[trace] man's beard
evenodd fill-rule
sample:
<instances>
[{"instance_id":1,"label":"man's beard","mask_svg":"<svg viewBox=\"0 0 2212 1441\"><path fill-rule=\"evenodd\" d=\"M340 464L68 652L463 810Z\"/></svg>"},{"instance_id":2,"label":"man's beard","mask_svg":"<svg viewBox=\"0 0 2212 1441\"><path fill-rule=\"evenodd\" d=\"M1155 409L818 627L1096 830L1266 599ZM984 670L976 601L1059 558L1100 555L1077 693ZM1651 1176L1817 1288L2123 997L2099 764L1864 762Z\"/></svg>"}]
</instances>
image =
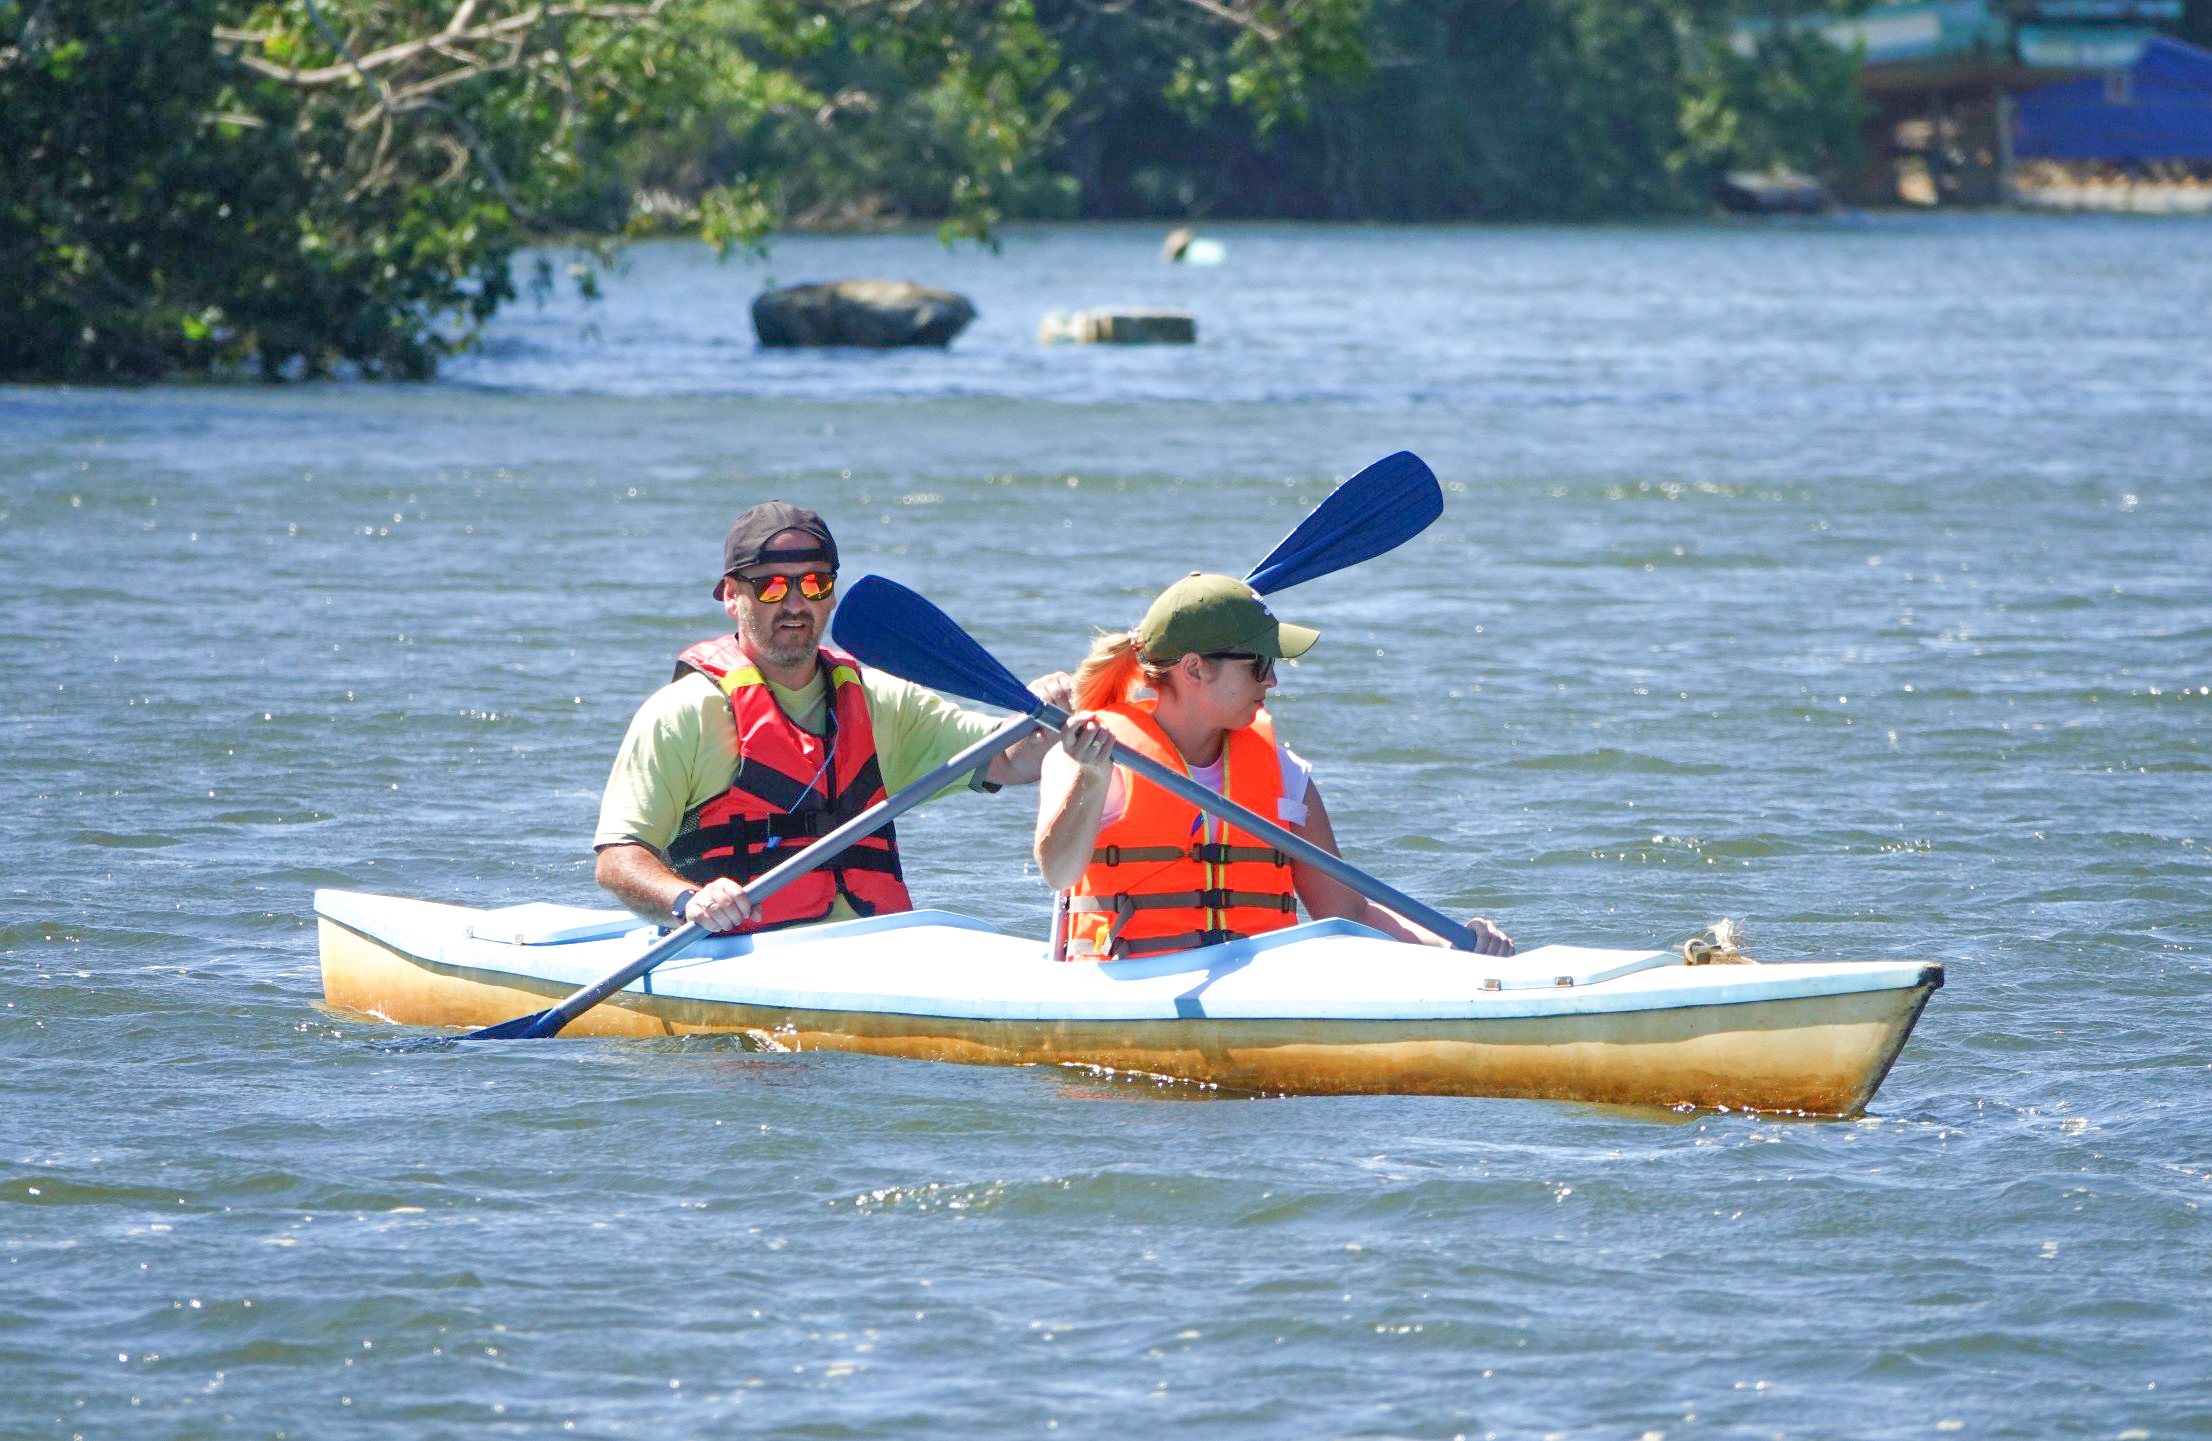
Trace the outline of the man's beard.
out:
<instances>
[{"instance_id":1,"label":"man's beard","mask_svg":"<svg viewBox=\"0 0 2212 1441\"><path fill-rule=\"evenodd\" d=\"M780 617L772 614L757 628L748 627L747 639L751 641L758 659L776 667L791 667L800 665L817 652L820 629L806 616L803 629L778 629L776 622Z\"/></svg>"}]
</instances>

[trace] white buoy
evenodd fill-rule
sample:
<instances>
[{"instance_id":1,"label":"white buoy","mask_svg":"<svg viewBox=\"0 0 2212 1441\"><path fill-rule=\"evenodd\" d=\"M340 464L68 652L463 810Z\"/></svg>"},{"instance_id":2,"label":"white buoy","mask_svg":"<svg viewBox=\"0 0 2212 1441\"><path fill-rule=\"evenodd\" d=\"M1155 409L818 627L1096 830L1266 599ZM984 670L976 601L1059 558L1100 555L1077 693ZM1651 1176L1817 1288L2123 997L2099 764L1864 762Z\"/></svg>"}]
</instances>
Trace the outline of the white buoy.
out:
<instances>
[{"instance_id":1,"label":"white buoy","mask_svg":"<svg viewBox=\"0 0 2212 1441\"><path fill-rule=\"evenodd\" d=\"M1223 263L1226 255L1225 245L1221 241L1198 236L1191 227L1180 227L1170 233L1162 245L1161 258L1167 262L1203 266L1215 266Z\"/></svg>"}]
</instances>

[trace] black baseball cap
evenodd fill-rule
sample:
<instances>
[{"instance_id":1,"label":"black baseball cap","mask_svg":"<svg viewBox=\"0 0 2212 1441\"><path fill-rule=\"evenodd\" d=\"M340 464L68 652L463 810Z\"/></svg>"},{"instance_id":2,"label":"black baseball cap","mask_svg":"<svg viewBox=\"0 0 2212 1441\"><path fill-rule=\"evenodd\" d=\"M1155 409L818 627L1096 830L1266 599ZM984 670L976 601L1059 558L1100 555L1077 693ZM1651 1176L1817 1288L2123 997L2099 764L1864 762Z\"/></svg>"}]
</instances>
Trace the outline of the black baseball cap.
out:
<instances>
[{"instance_id":1,"label":"black baseball cap","mask_svg":"<svg viewBox=\"0 0 2212 1441\"><path fill-rule=\"evenodd\" d=\"M725 537L724 568L713 589L718 595L722 580L754 564L821 561L833 572L838 566L838 552L829 528L814 511L777 500L755 505L739 515ZM788 531L801 531L817 540L818 545L769 549L771 540Z\"/></svg>"}]
</instances>

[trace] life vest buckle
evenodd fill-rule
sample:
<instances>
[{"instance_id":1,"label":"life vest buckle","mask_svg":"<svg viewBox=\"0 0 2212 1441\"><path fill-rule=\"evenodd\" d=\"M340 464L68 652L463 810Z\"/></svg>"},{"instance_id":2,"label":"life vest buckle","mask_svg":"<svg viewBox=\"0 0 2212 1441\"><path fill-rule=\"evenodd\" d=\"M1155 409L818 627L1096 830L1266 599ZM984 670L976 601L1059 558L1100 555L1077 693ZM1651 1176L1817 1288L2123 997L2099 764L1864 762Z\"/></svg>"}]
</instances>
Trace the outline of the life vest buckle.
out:
<instances>
[{"instance_id":1,"label":"life vest buckle","mask_svg":"<svg viewBox=\"0 0 2212 1441\"><path fill-rule=\"evenodd\" d=\"M1253 863L1287 867L1291 858L1280 849L1238 846L1228 842L1199 842L1188 849L1190 858L1202 864L1223 865L1238 863Z\"/></svg>"}]
</instances>

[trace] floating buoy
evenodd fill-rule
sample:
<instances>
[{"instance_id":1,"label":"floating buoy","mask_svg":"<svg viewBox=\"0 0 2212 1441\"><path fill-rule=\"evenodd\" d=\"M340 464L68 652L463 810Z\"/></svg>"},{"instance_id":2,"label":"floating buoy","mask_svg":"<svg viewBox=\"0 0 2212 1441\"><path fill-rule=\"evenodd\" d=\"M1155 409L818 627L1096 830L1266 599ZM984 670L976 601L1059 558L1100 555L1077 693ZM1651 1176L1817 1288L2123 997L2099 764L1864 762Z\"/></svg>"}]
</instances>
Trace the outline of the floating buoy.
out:
<instances>
[{"instance_id":1,"label":"floating buoy","mask_svg":"<svg viewBox=\"0 0 2212 1441\"><path fill-rule=\"evenodd\" d=\"M1225 262L1226 250L1223 242L1210 238L1200 237L1190 227L1180 227L1170 233L1163 244L1161 257L1164 261L1199 266L1216 266Z\"/></svg>"}]
</instances>

